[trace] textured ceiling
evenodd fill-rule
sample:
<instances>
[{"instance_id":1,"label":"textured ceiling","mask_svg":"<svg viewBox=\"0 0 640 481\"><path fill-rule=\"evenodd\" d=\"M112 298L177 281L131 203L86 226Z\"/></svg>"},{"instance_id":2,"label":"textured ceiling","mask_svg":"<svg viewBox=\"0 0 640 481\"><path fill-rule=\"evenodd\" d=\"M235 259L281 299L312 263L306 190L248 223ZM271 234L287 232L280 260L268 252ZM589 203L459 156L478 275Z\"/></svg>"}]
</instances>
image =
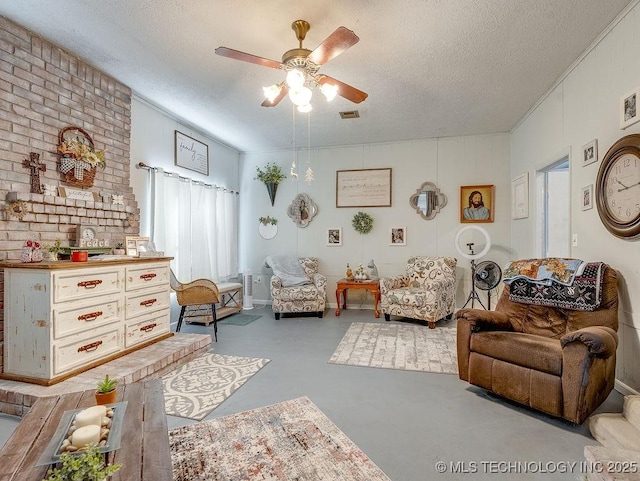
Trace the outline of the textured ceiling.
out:
<instances>
[{"instance_id":1,"label":"textured ceiling","mask_svg":"<svg viewBox=\"0 0 640 481\"><path fill-rule=\"evenodd\" d=\"M316 0L120 0L98 1L76 0L0 0L0 14L35 32L130 86L134 92L239 151L260 151L292 147L292 107L287 98L274 108L262 108L262 87L283 80L284 72L214 55L215 47L223 46L279 61L285 51L298 46L290 23L303 18L312 24L303 46L312 50L340 25L353 30L361 41L322 67L320 72L338 79L370 94L366 101L357 105L339 97L329 104L315 91L310 125L312 147L491 133L509 131L628 4L630 0ZM298 113L296 120L297 137L307 143L307 119ZM357 109L361 118L341 121L338 112Z\"/></svg>"}]
</instances>

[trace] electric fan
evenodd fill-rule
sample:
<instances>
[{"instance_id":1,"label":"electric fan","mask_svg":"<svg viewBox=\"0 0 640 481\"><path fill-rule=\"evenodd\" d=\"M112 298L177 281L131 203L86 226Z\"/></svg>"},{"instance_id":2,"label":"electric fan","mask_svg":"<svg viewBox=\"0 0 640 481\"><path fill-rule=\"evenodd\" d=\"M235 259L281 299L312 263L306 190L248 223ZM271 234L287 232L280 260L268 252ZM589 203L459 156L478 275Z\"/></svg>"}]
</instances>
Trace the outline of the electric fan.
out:
<instances>
[{"instance_id":1,"label":"electric fan","mask_svg":"<svg viewBox=\"0 0 640 481\"><path fill-rule=\"evenodd\" d=\"M475 266L475 273L473 279L475 285L478 289L488 291L487 294L488 310L491 310L491 289L494 289L499 283L502 277L502 271L498 264L492 261L483 261Z\"/></svg>"}]
</instances>

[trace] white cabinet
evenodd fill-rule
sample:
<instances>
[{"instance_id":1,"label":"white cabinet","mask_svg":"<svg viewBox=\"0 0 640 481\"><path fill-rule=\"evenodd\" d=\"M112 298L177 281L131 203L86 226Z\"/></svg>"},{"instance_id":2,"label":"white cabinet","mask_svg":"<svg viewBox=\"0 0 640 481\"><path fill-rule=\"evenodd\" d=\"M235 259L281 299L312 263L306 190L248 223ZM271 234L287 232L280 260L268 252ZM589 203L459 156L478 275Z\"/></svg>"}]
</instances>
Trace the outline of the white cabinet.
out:
<instances>
[{"instance_id":1,"label":"white cabinet","mask_svg":"<svg viewBox=\"0 0 640 481\"><path fill-rule=\"evenodd\" d=\"M170 315L169 258L156 259L143 258L131 260L95 261L84 263L61 262L34 264L3 263L4 271L4 368L3 378L46 384L51 384L124 354L170 336Z\"/></svg>"}]
</instances>

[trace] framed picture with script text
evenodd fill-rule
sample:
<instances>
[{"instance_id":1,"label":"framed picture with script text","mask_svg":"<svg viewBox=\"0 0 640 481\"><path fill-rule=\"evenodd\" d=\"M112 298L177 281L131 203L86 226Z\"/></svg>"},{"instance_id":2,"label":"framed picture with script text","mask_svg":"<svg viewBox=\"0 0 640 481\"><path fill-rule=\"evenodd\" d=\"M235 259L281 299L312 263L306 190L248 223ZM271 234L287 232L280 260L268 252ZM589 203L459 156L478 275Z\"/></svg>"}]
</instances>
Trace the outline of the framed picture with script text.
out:
<instances>
[{"instance_id":1,"label":"framed picture with script text","mask_svg":"<svg viewBox=\"0 0 640 481\"><path fill-rule=\"evenodd\" d=\"M209 175L209 166L208 145L201 142L176 130L175 133L175 165L206 175Z\"/></svg>"}]
</instances>

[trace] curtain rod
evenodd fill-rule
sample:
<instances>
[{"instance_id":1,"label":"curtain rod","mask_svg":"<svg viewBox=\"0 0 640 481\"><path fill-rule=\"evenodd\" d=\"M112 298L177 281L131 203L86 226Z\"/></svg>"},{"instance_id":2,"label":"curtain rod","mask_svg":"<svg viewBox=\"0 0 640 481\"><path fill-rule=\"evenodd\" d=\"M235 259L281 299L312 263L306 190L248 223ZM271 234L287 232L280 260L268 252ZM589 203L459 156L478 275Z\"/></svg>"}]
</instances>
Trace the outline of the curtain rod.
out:
<instances>
[{"instance_id":1,"label":"curtain rod","mask_svg":"<svg viewBox=\"0 0 640 481\"><path fill-rule=\"evenodd\" d=\"M202 181L195 180L185 176L182 176L176 173L165 171L161 168L149 166L143 162L139 162L136 164L136 168L145 170L154 171L162 170L166 174L172 176L178 177L180 180L189 181L197 185L201 185L208 188L212 188L214 187L218 190L222 190L225 192L236 193L234 194L239 195L238 191L229 190L225 187L209 184Z\"/></svg>"}]
</instances>

